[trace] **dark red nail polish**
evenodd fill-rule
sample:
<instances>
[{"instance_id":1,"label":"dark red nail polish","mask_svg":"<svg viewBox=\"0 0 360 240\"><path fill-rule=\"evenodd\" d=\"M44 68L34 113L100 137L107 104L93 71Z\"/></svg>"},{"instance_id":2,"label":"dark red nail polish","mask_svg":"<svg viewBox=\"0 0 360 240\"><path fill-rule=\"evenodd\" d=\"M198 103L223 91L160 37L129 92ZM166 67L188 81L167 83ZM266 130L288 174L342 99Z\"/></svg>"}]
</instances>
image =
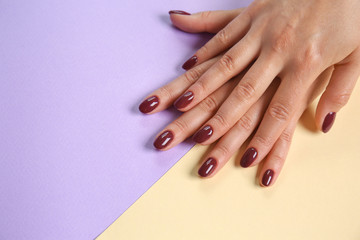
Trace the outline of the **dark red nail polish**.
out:
<instances>
[{"instance_id":1,"label":"dark red nail polish","mask_svg":"<svg viewBox=\"0 0 360 240\"><path fill-rule=\"evenodd\" d=\"M166 147L170 144L174 137L173 133L170 131L164 131L164 132L160 134L158 138L155 140L154 144L153 144L155 148L160 149L162 149Z\"/></svg>"},{"instance_id":2,"label":"dark red nail polish","mask_svg":"<svg viewBox=\"0 0 360 240\"><path fill-rule=\"evenodd\" d=\"M329 113L328 113L324 120L322 127L322 131L325 133L327 133L331 128L334 122L336 116L336 112L331 112Z\"/></svg>"},{"instance_id":3,"label":"dark red nail polish","mask_svg":"<svg viewBox=\"0 0 360 240\"><path fill-rule=\"evenodd\" d=\"M190 91L184 94L174 102L174 104L175 108L179 109L184 108L190 104L194 97L194 94Z\"/></svg>"},{"instance_id":4,"label":"dark red nail polish","mask_svg":"<svg viewBox=\"0 0 360 240\"><path fill-rule=\"evenodd\" d=\"M182 66L183 69L188 70L192 68L198 61L197 55L196 57L195 55L193 56L186 61Z\"/></svg>"},{"instance_id":5,"label":"dark red nail polish","mask_svg":"<svg viewBox=\"0 0 360 240\"><path fill-rule=\"evenodd\" d=\"M193 137L193 140L198 143L201 143L207 140L212 136L213 132L213 130L211 126L207 125L195 133Z\"/></svg>"},{"instance_id":6,"label":"dark red nail polish","mask_svg":"<svg viewBox=\"0 0 360 240\"><path fill-rule=\"evenodd\" d=\"M173 14L188 15L192 15L190 13L180 10L171 10L170 9L169 14Z\"/></svg>"},{"instance_id":7,"label":"dark red nail polish","mask_svg":"<svg viewBox=\"0 0 360 240\"><path fill-rule=\"evenodd\" d=\"M151 96L142 102L139 106L139 110L143 113L148 113L154 110L159 104L159 98L156 96Z\"/></svg>"},{"instance_id":8,"label":"dark red nail polish","mask_svg":"<svg viewBox=\"0 0 360 240\"><path fill-rule=\"evenodd\" d=\"M244 154L240 162L240 165L245 168L249 167L255 160L258 154L257 150L254 148L252 147L248 149L247 150Z\"/></svg>"},{"instance_id":9,"label":"dark red nail polish","mask_svg":"<svg viewBox=\"0 0 360 240\"><path fill-rule=\"evenodd\" d=\"M272 180L274 175L274 171L270 169L269 169L267 170L266 170L263 176L262 181L262 185L267 186L269 186Z\"/></svg>"},{"instance_id":10,"label":"dark red nail polish","mask_svg":"<svg viewBox=\"0 0 360 240\"><path fill-rule=\"evenodd\" d=\"M211 158L210 158L204 162L200 168L199 167L198 174L202 177L206 177L212 173L215 169L217 165L217 161L215 159Z\"/></svg>"}]
</instances>

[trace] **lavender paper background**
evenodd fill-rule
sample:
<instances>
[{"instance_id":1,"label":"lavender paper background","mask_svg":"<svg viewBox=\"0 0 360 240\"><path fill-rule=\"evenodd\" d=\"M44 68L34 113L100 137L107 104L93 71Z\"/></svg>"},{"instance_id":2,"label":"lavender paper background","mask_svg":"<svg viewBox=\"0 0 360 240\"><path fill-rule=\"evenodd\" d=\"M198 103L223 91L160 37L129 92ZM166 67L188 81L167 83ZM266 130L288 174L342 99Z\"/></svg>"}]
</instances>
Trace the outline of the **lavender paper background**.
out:
<instances>
[{"instance_id":1,"label":"lavender paper background","mask_svg":"<svg viewBox=\"0 0 360 240\"><path fill-rule=\"evenodd\" d=\"M207 39L202 35L186 34L172 27L166 12L171 9L182 9L192 12L211 9L230 9L246 5L248 1L227 0L223 1L163 0L144 1L106 0L0 0L0 203L0 239L91 239L101 233L190 149L191 143L183 144L167 152L156 152L151 146L154 135L178 115L172 110L150 116L144 116L137 111L138 102L150 92L182 73L180 66Z\"/></svg>"}]
</instances>

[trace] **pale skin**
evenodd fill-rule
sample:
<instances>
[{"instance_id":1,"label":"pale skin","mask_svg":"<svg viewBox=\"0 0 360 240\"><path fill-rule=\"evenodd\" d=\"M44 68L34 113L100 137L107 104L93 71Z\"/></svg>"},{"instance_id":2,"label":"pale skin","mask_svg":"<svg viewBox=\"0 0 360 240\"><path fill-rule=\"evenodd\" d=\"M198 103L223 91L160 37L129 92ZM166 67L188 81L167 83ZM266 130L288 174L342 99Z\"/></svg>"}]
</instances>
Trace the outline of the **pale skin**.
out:
<instances>
[{"instance_id":1,"label":"pale skin","mask_svg":"<svg viewBox=\"0 0 360 240\"><path fill-rule=\"evenodd\" d=\"M360 2L351 0L342 1L328 0L311 0L306 2L297 0L255 0L248 8L225 11L202 12L190 15L171 14L171 20L176 27L188 32L208 32L217 33L212 39L194 54L197 58L196 64L187 72L166 86L155 91L148 96L158 96L161 102L150 114L163 110L184 94L191 92L194 97L186 106L182 106L179 110L187 112L164 129L174 132L174 140L162 150L166 150L174 146L204 127L211 126L212 135L200 143L208 144L219 141L205 159L216 158L218 165L207 177L214 176L251 134L255 130L247 149L255 149L255 153L245 167L254 166L263 161L259 176L260 185L265 171L271 169L274 173L268 186L274 184L284 163L296 124L303 111L316 96L322 94L317 107L315 118L317 128L324 131L324 121L330 113L337 113L348 101L360 73L360 32L358 27L360 23ZM249 68L243 76L238 74ZM228 81L236 76L234 80Z\"/></svg>"}]
</instances>

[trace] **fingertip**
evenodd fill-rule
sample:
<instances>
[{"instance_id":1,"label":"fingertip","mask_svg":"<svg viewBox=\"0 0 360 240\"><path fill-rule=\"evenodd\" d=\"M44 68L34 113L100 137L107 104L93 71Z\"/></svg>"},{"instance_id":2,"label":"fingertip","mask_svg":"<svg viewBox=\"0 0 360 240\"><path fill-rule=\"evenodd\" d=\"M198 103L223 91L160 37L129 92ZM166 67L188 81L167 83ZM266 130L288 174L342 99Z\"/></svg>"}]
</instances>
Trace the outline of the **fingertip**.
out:
<instances>
[{"instance_id":1,"label":"fingertip","mask_svg":"<svg viewBox=\"0 0 360 240\"><path fill-rule=\"evenodd\" d=\"M325 133L329 132L333 125L335 120L336 114L336 112L329 112L325 117L323 121L321 129L323 133Z\"/></svg>"},{"instance_id":2,"label":"fingertip","mask_svg":"<svg viewBox=\"0 0 360 240\"><path fill-rule=\"evenodd\" d=\"M267 169L263 174L261 177L260 186L264 187L268 187L272 185L274 178L274 176L275 172L271 169Z\"/></svg>"},{"instance_id":3,"label":"fingertip","mask_svg":"<svg viewBox=\"0 0 360 240\"><path fill-rule=\"evenodd\" d=\"M218 161L214 158L210 157L204 162L198 170L198 175L203 178L207 178L212 177L213 174L212 173L214 172L218 165Z\"/></svg>"},{"instance_id":4,"label":"fingertip","mask_svg":"<svg viewBox=\"0 0 360 240\"><path fill-rule=\"evenodd\" d=\"M177 15L191 15L191 14L185 11L181 10L170 10L169 13L170 16L174 15L172 14Z\"/></svg>"},{"instance_id":5,"label":"fingertip","mask_svg":"<svg viewBox=\"0 0 360 240\"><path fill-rule=\"evenodd\" d=\"M149 97L142 102L139 106L138 108L140 112L142 112L144 114L151 114L152 111L159 106L160 102L159 97L155 95L150 97Z\"/></svg>"},{"instance_id":6,"label":"fingertip","mask_svg":"<svg viewBox=\"0 0 360 240\"><path fill-rule=\"evenodd\" d=\"M153 143L153 146L158 150L166 150L167 148L173 140L174 138L174 133L170 130L165 130L157 137Z\"/></svg>"}]
</instances>

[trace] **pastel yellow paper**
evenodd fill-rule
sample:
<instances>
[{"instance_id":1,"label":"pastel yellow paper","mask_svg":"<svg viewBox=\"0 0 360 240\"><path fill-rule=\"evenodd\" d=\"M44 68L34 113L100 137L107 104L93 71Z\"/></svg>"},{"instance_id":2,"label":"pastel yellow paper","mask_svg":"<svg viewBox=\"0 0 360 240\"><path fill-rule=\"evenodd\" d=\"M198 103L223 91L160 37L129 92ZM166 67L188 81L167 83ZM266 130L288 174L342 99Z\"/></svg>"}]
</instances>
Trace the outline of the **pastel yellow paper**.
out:
<instances>
[{"instance_id":1,"label":"pastel yellow paper","mask_svg":"<svg viewBox=\"0 0 360 240\"><path fill-rule=\"evenodd\" d=\"M270 188L260 188L255 177L257 168L243 169L238 166L239 156L230 160L220 173L211 179L201 179L196 176L197 163L206 151L206 147L196 146L188 153L101 235L98 239L149 240L176 239L193 240L229 240L234 239L270 240L274 239L295 240L360 240L360 90L358 85L349 103L338 115L332 130L326 134L310 131L313 126L311 114L298 125L286 163L276 184Z\"/></svg>"}]
</instances>

